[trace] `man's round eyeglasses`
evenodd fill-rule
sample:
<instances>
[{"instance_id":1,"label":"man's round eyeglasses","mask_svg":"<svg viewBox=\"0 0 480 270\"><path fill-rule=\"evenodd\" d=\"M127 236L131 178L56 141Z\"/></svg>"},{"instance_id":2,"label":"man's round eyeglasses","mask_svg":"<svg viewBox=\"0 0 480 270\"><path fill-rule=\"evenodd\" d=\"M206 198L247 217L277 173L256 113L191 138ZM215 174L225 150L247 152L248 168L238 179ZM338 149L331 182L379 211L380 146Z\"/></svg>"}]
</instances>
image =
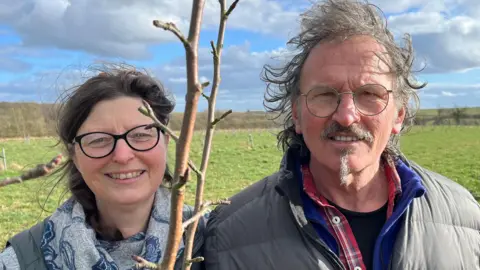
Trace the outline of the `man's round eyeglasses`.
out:
<instances>
[{"instance_id":1,"label":"man's round eyeglasses","mask_svg":"<svg viewBox=\"0 0 480 270\"><path fill-rule=\"evenodd\" d=\"M313 88L306 93L299 94L301 96L305 96L305 100L307 108L311 114L317 117L323 118L331 116L338 108L343 94L352 94L354 103L357 110L362 114L368 116L373 116L379 114L387 107L389 100L389 94L393 92L392 90L388 90L383 86L379 84L368 84L360 87L351 92L339 92L334 88L327 86L322 86Z\"/></svg>"},{"instance_id":2,"label":"man's round eyeglasses","mask_svg":"<svg viewBox=\"0 0 480 270\"><path fill-rule=\"evenodd\" d=\"M139 151L147 151L154 148L158 144L159 140L160 128L152 125L141 125L131 129L122 134L113 134L105 132L91 132L79 135L74 138L73 143L78 143L83 153L90 158L102 158L111 154L114 150L119 139L124 139L128 146L134 150Z\"/></svg>"}]
</instances>

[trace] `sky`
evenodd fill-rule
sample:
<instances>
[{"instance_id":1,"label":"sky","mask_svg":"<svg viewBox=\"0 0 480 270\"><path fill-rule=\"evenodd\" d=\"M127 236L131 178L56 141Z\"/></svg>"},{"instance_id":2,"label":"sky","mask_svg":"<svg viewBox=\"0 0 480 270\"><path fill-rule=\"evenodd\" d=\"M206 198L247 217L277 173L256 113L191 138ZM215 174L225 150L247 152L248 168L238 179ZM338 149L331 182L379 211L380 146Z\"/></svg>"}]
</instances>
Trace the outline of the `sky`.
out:
<instances>
[{"instance_id":1,"label":"sky","mask_svg":"<svg viewBox=\"0 0 480 270\"><path fill-rule=\"evenodd\" d=\"M50 103L58 101L65 91L82 82L104 63L124 63L146 70L158 78L171 93L177 105L176 111L184 111L186 87L185 55L183 46L173 34L153 26L152 20L172 21L187 36L191 7L191 0L12 0L0 0L0 101ZM415 75L418 79L429 83L419 94L422 108L459 107L480 106L480 0L372 0L385 14L389 26L398 38L404 33L411 34L416 55L417 66L425 67ZM263 101L266 85L261 79L261 72L265 64L274 64L288 55L286 42L298 32L299 15L311 5L312 0L241 0L228 20L222 59L221 82L216 108L221 110L230 109L235 111L264 110ZM216 40L219 18L219 3L215 0L206 0L199 49L199 74L202 81L212 80L213 68L210 41ZM199 105L200 112L206 109L206 103L203 99ZM228 5L234 0L227 0Z\"/></svg>"}]
</instances>

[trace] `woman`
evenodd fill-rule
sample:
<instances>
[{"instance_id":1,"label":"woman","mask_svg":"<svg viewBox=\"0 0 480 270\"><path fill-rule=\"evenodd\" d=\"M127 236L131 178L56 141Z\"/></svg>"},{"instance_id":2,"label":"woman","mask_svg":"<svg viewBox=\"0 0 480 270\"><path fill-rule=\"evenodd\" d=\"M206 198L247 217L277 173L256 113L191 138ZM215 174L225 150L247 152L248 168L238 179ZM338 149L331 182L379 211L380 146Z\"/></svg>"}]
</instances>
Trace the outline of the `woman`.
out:
<instances>
[{"instance_id":1,"label":"woman","mask_svg":"<svg viewBox=\"0 0 480 270\"><path fill-rule=\"evenodd\" d=\"M90 78L73 92L62 106L58 120L59 138L67 150L68 158L62 169L72 196L47 219L32 228L13 237L0 255L0 269L131 269L136 264L131 255L138 255L151 262L160 262L166 247L170 213L170 194L165 185L172 180L166 161L169 136L156 127L147 127L154 122L138 111L143 99L151 106L156 116L166 126L174 106L162 86L151 77L133 70L115 69ZM206 221L200 220L193 252L198 254L202 243L201 234ZM191 216L191 208L185 208L184 220ZM182 258L178 255L177 266L181 265ZM194 264L192 268L199 268L200 264Z\"/></svg>"}]
</instances>

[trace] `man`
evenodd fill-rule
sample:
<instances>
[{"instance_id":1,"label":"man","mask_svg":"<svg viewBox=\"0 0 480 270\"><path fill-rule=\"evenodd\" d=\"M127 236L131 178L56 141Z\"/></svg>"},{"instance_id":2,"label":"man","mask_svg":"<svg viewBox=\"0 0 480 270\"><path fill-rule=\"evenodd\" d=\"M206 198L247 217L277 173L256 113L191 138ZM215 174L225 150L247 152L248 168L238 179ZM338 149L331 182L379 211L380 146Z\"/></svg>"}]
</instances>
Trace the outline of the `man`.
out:
<instances>
[{"instance_id":1,"label":"man","mask_svg":"<svg viewBox=\"0 0 480 270\"><path fill-rule=\"evenodd\" d=\"M466 189L445 177L421 167L401 154L398 143L400 133L412 124L414 112L409 106L411 100L416 100L416 91L426 85L417 83L411 73L414 54L409 36L405 35L405 47L399 47L375 7L365 3L343 0L331 0L312 7L302 18L302 32L290 42L297 45L298 54L283 67L276 70L267 66L265 80L270 84L267 101L271 112L285 113L285 129L277 136L285 151L280 170L233 196L229 205L219 207L211 213L206 235L205 262L206 270L263 269L287 270L327 269L480 269L480 206Z\"/></svg>"}]
</instances>

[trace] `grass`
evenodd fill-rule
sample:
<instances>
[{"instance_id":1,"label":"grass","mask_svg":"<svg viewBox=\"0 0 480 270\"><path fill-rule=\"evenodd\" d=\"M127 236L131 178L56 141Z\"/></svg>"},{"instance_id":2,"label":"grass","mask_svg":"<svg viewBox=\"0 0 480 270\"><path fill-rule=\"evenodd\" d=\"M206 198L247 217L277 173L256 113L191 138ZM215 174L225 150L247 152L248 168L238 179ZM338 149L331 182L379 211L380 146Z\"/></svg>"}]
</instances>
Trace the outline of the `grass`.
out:
<instances>
[{"instance_id":1,"label":"grass","mask_svg":"<svg viewBox=\"0 0 480 270\"><path fill-rule=\"evenodd\" d=\"M278 169L281 153L276 147L276 139L273 131L217 131L215 134L207 176L207 181L205 191L205 199L217 199L227 197ZM402 151L411 159L424 166L448 177L465 186L474 193L480 194L480 127L435 127L416 127L402 138ZM0 188L0 251L8 238L20 231L31 226L51 213L66 196L62 197L63 185L58 186L47 201L47 197L57 179L51 176ZM37 164L47 162L58 153L58 149L54 147L55 139L31 139L28 144L22 140L6 140L0 141L0 148L5 148L8 159L8 170L0 173L0 179L10 176L18 175L21 171L33 167ZM191 157L200 167L202 136L197 133L193 140ZM187 202L192 203L196 182L192 181L188 186ZM173 158L175 144L171 143L169 156ZM42 211L41 206L45 203L46 211ZM253 145L248 137L251 133Z\"/></svg>"}]
</instances>

